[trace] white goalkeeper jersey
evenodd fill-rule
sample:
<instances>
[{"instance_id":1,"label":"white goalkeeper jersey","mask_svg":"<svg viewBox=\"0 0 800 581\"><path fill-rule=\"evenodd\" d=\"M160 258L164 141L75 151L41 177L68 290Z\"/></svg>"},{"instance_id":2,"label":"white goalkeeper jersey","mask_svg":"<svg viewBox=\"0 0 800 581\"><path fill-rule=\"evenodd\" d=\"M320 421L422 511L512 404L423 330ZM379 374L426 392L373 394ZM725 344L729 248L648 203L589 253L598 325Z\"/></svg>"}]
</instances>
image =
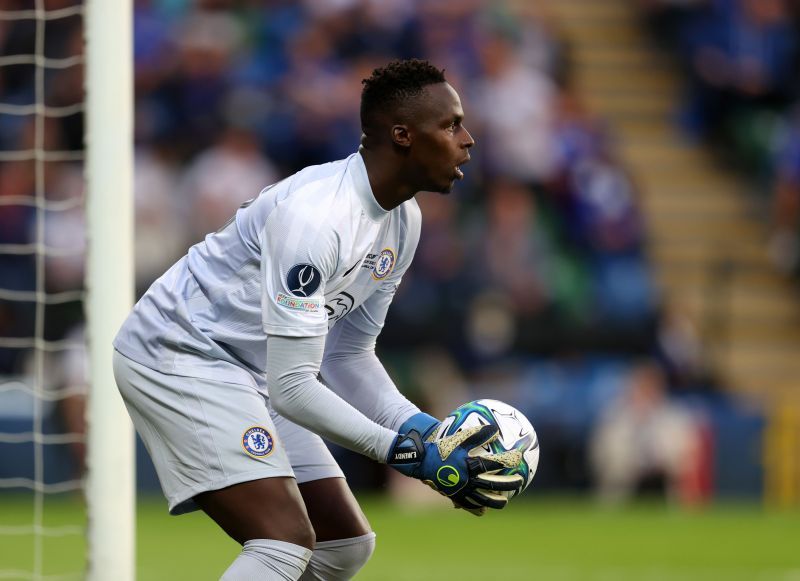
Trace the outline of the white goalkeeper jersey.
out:
<instances>
[{"instance_id":1,"label":"white goalkeeper jersey","mask_svg":"<svg viewBox=\"0 0 800 581\"><path fill-rule=\"evenodd\" d=\"M412 199L387 212L375 201L361 154L356 153L343 160L307 168L263 190L258 197L244 204L226 226L208 236L154 283L136 305L115 339L114 347L131 360L165 373L252 384L266 393L265 372L269 357L266 346L266 334L299 337L319 336L345 317L367 335L377 336L394 293L415 252L419 237L421 216L417 203Z\"/></svg>"}]
</instances>

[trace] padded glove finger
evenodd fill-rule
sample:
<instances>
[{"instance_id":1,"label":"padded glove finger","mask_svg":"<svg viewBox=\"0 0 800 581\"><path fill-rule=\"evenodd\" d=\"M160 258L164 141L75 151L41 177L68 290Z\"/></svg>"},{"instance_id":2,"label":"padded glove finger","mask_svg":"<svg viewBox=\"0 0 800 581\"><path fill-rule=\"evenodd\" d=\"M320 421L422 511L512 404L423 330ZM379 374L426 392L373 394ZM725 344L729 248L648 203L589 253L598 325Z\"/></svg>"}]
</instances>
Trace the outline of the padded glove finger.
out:
<instances>
[{"instance_id":1,"label":"padded glove finger","mask_svg":"<svg viewBox=\"0 0 800 581\"><path fill-rule=\"evenodd\" d=\"M456 500L451 498L455 509L462 509L478 517L482 516L487 512L487 507L474 504L465 500L463 504Z\"/></svg>"},{"instance_id":2,"label":"padded glove finger","mask_svg":"<svg viewBox=\"0 0 800 581\"><path fill-rule=\"evenodd\" d=\"M455 495L453 495L453 499L463 506L475 507L480 506L487 508L500 509L504 508L508 504L508 499L505 495L484 489L479 489L472 486L468 486Z\"/></svg>"},{"instance_id":3,"label":"padded glove finger","mask_svg":"<svg viewBox=\"0 0 800 581\"><path fill-rule=\"evenodd\" d=\"M470 457L468 461L468 467L471 477L470 481L477 487L495 491L510 491L521 490L525 479L520 475L507 475L495 474L500 470L518 466L523 456L517 449L502 453Z\"/></svg>"},{"instance_id":4,"label":"padded glove finger","mask_svg":"<svg viewBox=\"0 0 800 581\"><path fill-rule=\"evenodd\" d=\"M517 491L521 490L524 484L524 478L520 475L505 475L486 473L482 473L472 477L470 481L475 488L480 488L492 491Z\"/></svg>"},{"instance_id":5,"label":"padded glove finger","mask_svg":"<svg viewBox=\"0 0 800 581\"><path fill-rule=\"evenodd\" d=\"M488 490L477 488L466 495L466 499L473 503L487 508L496 509L503 509L508 503L508 498L505 496Z\"/></svg>"}]
</instances>

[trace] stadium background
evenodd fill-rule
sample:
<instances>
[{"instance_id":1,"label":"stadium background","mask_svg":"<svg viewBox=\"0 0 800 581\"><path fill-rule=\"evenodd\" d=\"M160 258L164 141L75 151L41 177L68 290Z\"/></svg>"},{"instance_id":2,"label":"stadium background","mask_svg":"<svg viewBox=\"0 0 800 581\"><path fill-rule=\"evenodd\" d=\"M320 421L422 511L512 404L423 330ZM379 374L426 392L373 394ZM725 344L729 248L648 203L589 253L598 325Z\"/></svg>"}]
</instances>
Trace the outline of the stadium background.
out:
<instances>
[{"instance_id":1,"label":"stadium background","mask_svg":"<svg viewBox=\"0 0 800 581\"><path fill-rule=\"evenodd\" d=\"M526 577L520 568L528 558L540 578L792 578L800 568L789 541L800 533L800 399L800 302L796 279L800 266L800 119L798 115L798 3L788 0L573 0L544 2L313 0L152 0L135 2L137 293L265 185L304 166L344 157L357 148L360 80L392 57L423 57L442 68L463 99L467 126L478 141L464 179L450 197L422 193L423 234L414 264L403 282L378 345L381 355L404 393L439 417L466 400L489 396L513 404L528 414L542 441L542 460L531 490L506 512L474 522L443 508L437 496L341 449L335 451L384 541L363 578L430 578L469 565L466 572ZM140 579L182 578L175 564L190 559L199 575L222 568L236 548L200 519L170 519L162 511L152 467L140 457ZM45 275L48 293L82 289L84 272L83 169L76 161L47 163L47 198L78 203L46 215L47 243L70 251L47 259ZM453 547L432 552L418 570L392 563L392 555L421 549L413 540L415 522L436 538L436 525L453 532L455 547L498 542L509 545L480 565L452 564ZM48 59L81 55L82 17L47 22L45 52ZM84 351L77 348L49 355L47 379L53 389L86 384ZM47 105L68 106L83 100L83 68L73 65L47 74ZM36 208L0 204L0 244L27 244L33 235ZM44 332L47 339L82 338L82 301L48 306ZM28 103L32 97L34 66L0 66L0 103ZM0 288L33 290L36 263L30 255L0 255ZM47 149L83 150L81 113L46 121ZM55 482L81 473L83 444L48 446L46 478ZM0 298L0 337L32 337L35 310ZM49 405L48 431L82 431L83 396L78 393ZM0 115L0 151L29 149L33 136L32 116ZM4 160L0 173L0 196L29 195L34 187L33 164ZM0 433L29 430L29 403L12 391L0 392ZM34 22L0 23L0 55L33 53ZM29 446L0 442L0 479L27 476L33 471ZM23 380L30 369L31 351L0 348L0 376ZM23 491L0 493L0 520L24 522L28 509ZM49 572L65 571L55 555L80 563L79 545L48 539ZM79 519L79 498L53 496L47 518ZM0 552L0 566L26 559L26 540L16 538ZM28 0L6 0L3 11L31 8ZM48 11L75 5L75 0L46 0ZM727 550L717 553L702 541L716 537Z\"/></svg>"}]
</instances>

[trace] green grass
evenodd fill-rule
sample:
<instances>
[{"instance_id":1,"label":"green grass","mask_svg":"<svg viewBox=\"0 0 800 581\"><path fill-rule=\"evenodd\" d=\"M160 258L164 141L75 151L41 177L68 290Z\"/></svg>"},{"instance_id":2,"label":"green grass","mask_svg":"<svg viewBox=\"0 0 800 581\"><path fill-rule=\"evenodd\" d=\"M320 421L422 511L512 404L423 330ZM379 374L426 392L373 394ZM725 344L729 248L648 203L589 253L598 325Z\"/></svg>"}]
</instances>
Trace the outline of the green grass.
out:
<instances>
[{"instance_id":1,"label":"green grass","mask_svg":"<svg viewBox=\"0 0 800 581\"><path fill-rule=\"evenodd\" d=\"M582 500L538 498L532 501L518 500L507 509L479 519L441 505L406 511L380 497L362 498L362 505L378 535L377 551L357 579L387 581L450 579L625 581L651 580L800 581L800 511L773 512L754 505L714 507L695 512L655 505L639 504L622 509L602 508ZM217 579L237 553L239 547L199 513L176 517L167 516L163 500L146 498L139 502L137 532L137 578L142 581ZM81 571L85 546L81 536L44 539L45 574ZM30 536L3 536L0 540L0 570L31 569L33 540ZM72 497L50 500L44 513L46 525L85 524L81 503ZM33 513L29 499L17 496L0 496L0 526L29 523Z\"/></svg>"}]
</instances>

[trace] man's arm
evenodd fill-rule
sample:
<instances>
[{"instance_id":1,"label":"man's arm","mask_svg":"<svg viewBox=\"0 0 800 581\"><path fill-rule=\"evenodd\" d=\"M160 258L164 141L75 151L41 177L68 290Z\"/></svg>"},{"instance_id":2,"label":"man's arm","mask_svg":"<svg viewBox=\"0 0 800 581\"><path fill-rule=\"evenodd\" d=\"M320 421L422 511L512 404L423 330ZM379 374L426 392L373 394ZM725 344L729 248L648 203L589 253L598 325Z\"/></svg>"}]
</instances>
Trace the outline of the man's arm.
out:
<instances>
[{"instance_id":1,"label":"man's arm","mask_svg":"<svg viewBox=\"0 0 800 581\"><path fill-rule=\"evenodd\" d=\"M445 496L451 497L456 506L464 506L464 498L475 497L472 513L481 515L485 507L502 508L507 501L504 496L492 495L474 496L477 489L500 491L517 489L521 483L521 477L499 477L491 474L503 466L492 458L474 458L468 454L473 447L486 445L498 437L497 426L476 426L439 440L424 442L418 430L414 429L400 434L374 423L318 381L315 377L324 347L324 341L321 337L299 338L268 336L269 361L267 378L272 404L278 413L328 439L357 452L389 465L406 475L423 481Z\"/></svg>"},{"instance_id":2,"label":"man's arm","mask_svg":"<svg viewBox=\"0 0 800 581\"><path fill-rule=\"evenodd\" d=\"M267 340L268 350L267 381L271 403L275 411L292 421L340 445L381 462L385 462L397 433L374 422L317 380L325 344L325 337L289 337L269 335Z\"/></svg>"},{"instance_id":3,"label":"man's arm","mask_svg":"<svg viewBox=\"0 0 800 581\"><path fill-rule=\"evenodd\" d=\"M365 415L377 423L395 431L404 431L400 428L416 427L425 437L430 433L429 429L439 422L433 418L420 412L419 408L400 393L375 353L376 339L383 326L384 320L395 291L391 288L381 288L362 305L342 320L338 321L328 334L324 358L320 369L323 382ZM414 418L413 427L405 424L410 418Z\"/></svg>"},{"instance_id":4,"label":"man's arm","mask_svg":"<svg viewBox=\"0 0 800 581\"><path fill-rule=\"evenodd\" d=\"M329 335L321 370L322 380L332 391L345 398L357 409L375 422L395 431L410 417L421 411L400 393L375 353L375 337L363 333L346 318L337 324Z\"/></svg>"}]
</instances>

